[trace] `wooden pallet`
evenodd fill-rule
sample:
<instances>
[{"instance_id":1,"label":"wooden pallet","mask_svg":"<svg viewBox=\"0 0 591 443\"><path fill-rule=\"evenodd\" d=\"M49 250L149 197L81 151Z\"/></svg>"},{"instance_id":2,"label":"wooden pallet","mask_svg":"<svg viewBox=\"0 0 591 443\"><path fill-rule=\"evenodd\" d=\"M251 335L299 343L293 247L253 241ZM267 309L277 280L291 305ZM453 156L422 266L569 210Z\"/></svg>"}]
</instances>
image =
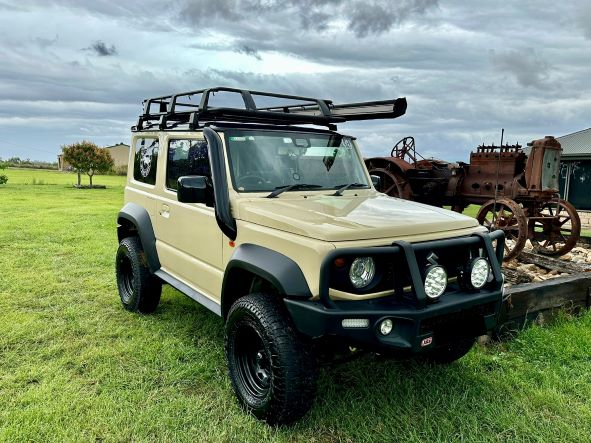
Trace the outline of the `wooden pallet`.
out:
<instances>
[{"instance_id":1,"label":"wooden pallet","mask_svg":"<svg viewBox=\"0 0 591 443\"><path fill-rule=\"evenodd\" d=\"M521 329L529 323L534 322L546 321L554 316L561 310L566 310L570 312L579 312L590 307L591 299L591 272L550 279L543 282L519 284L506 289L505 295L506 299L501 312L498 326L494 334L498 337Z\"/></svg>"}]
</instances>

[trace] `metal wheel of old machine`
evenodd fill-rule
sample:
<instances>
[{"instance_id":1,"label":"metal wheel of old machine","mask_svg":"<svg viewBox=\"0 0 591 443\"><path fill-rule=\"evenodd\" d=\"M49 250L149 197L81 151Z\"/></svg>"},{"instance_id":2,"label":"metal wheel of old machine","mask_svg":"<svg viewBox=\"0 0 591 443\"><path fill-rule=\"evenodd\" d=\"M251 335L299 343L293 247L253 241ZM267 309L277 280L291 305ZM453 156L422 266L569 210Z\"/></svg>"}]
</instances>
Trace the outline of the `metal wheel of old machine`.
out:
<instances>
[{"instance_id":1,"label":"metal wheel of old machine","mask_svg":"<svg viewBox=\"0 0 591 443\"><path fill-rule=\"evenodd\" d=\"M415 144L414 136L407 136L397 142L392 149L390 156L398 158L409 162L410 163L416 163ZM408 156L409 160L404 159Z\"/></svg>"},{"instance_id":2,"label":"metal wheel of old machine","mask_svg":"<svg viewBox=\"0 0 591 443\"><path fill-rule=\"evenodd\" d=\"M528 222L523 208L513 200L503 198L496 201L492 200L487 201L480 209L477 215L478 222L490 231L498 230L499 229L504 231L506 240L505 243L505 252L504 259L509 260L515 257L522 251L527 239L528 227Z\"/></svg>"},{"instance_id":3,"label":"metal wheel of old machine","mask_svg":"<svg viewBox=\"0 0 591 443\"><path fill-rule=\"evenodd\" d=\"M369 171L370 175L376 175L380 177L380 185L378 191L386 194L389 196L410 200L411 199L412 193L408 180L400 173L392 170L387 167L385 168L372 168L370 164Z\"/></svg>"},{"instance_id":4,"label":"metal wheel of old machine","mask_svg":"<svg viewBox=\"0 0 591 443\"><path fill-rule=\"evenodd\" d=\"M561 199L554 199L542 204L529 219L529 230L528 234L535 252L546 255L555 256L560 256L569 252L576 244L580 236L581 222L578 214L573 205L566 201Z\"/></svg>"}]
</instances>

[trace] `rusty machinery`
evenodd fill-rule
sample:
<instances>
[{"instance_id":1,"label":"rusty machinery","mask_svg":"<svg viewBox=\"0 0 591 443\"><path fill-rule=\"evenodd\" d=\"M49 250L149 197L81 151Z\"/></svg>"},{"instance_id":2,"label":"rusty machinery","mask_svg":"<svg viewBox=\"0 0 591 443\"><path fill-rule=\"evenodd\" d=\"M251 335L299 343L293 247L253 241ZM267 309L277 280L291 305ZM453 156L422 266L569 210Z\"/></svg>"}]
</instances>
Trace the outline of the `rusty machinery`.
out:
<instances>
[{"instance_id":1,"label":"rusty machinery","mask_svg":"<svg viewBox=\"0 0 591 443\"><path fill-rule=\"evenodd\" d=\"M388 157L378 157L366 159L366 164L371 174L380 177L380 190L388 195L439 206L450 206L460 213L470 204L481 205L476 219L490 230L502 229L507 237L505 256L509 260L520 253L528 238L537 252L553 256L564 255L574 247L580 236L580 220L574 206L559 197L559 176L561 152L560 143L552 136L529 143L529 156L520 145L480 146L470 156L470 163L454 163L433 159L425 159L416 152L414 137L405 137L396 144Z\"/></svg>"}]
</instances>

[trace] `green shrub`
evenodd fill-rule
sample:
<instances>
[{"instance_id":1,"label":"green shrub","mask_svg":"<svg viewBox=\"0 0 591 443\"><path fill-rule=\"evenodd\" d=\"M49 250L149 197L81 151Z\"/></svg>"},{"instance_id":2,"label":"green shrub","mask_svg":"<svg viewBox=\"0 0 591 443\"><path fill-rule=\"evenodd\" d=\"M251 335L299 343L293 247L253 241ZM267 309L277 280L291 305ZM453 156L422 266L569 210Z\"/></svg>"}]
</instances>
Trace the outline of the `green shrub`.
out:
<instances>
[{"instance_id":1,"label":"green shrub","mask_svg":"<svg viewBox=\"0 0 591 443\"><path fill-rule=\"evenodd\" d=\"M127 167L128 166L124 165L122 166L118 166L114 167L105 174L105 175L116 176L126 176L127 174Z\"/></svg>"},{"instance_id":2,"label":"green shrub","mask_svg":"<svg viewBox=\"0 0 591 443\"><path fill-rule=\"evenodd\" d=\"M127 170L128 170L126 165L122 165L124 166L118 166L114 168L115 174L118 175L123 176L127 175Z\"/></svg>"},{"instance_id":3,"label":"green shrub","mask_svg":"<svg viewBox=\"0 0 591 443\"><path fill-rule=\"evenodd\" d=\"M12 157L7 159L5 163L7 166L12 167L32 169L44 169L57 170L58 166L57 162L51 162L27 159L22 159L18 157Z\"/></svg>"},{"instance_id":4,"label":"green shrub","mask_svg":"<svg viewBox=\"0 0 591 443\"><path fill-rule=\"evenodd\" d=\"M8 179L8 178L6 175L2 174L0 174L0 185L3 184L7 183ZM8 165L0 159L0 170L6 169Z\"/></svg>"}]
</instances>

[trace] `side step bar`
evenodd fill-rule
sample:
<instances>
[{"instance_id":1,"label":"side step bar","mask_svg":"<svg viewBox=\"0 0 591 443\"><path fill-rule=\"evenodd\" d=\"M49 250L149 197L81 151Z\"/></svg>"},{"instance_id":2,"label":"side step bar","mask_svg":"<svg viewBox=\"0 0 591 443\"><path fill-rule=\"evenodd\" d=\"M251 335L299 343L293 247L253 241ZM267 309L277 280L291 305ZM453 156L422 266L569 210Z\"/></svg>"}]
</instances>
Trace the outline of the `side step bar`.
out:
<instances>
[{"instance_id":1,"label":"side step bar","mask_svg":"<svg viewBox=\"0 0 591 443\"><path fill-rule=\"evenodd\" d=\"M159 269L154 274L165 282L205 307L219 316L221 316L221 306L204 295L190 287L161 269Z\"/></svg>"}]
</instances>

